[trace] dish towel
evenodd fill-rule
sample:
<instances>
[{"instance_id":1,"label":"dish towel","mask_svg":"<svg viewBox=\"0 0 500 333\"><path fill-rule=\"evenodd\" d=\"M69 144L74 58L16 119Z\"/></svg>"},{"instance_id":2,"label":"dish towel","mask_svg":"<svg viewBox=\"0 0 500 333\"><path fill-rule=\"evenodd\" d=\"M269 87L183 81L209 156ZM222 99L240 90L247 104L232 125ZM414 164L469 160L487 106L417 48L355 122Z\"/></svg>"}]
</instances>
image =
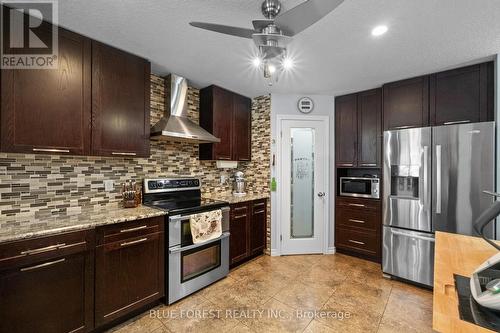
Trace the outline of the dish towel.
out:
<instances>
[{"instance_id":1,"label":"dish towel","mask_svg":"<svg viewBox=\"0 0 500 333\"><path fill-rule=\"evenodd\" d=\"M222 211L220 210L211 211L202 213L194 214L190 217L190 226L192 238L194 244L199 244L207 241L213 239L220 237L222 234Z\"/></svg>"}]
</instances>

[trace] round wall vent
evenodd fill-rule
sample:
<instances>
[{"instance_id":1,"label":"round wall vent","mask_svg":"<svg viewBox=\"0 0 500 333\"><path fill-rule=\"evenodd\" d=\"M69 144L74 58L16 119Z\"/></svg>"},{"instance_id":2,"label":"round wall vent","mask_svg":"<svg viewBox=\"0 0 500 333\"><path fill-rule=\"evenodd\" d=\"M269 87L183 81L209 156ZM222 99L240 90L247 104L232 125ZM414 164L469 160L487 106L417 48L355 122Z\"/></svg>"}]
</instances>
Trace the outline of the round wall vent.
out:
<instances>
[{"instance_id":1,"label":"round wall vent","mask_svg":"<svg viewBox=\"0 0 500 333\"><path fill-rule=\"evenodd\" d=\"M311 98L307 97L303 97L299 99L298 104L298 108L301 113L307 114L313 111L314 105L313 101Z\"/></svg>"}]
</instances>

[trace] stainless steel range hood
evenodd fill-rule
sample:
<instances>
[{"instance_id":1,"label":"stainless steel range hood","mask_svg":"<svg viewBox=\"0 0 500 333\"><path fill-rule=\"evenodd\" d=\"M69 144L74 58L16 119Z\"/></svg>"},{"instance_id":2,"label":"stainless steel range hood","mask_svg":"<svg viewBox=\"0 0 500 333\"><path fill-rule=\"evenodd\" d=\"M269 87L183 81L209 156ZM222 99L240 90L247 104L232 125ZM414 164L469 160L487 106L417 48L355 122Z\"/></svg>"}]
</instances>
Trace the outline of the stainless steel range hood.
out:
<instances>
[{"instance_id":1,"label":"stainless steel range hood","mask_svg":"<svg viewBox=\"0 0 500 333\"><path fill-rule=\"evenodd\" d=\"M195 143L219 143L220 140L198 125L188 119L187 113L188 111L188 103L187 99L188 91L188 83L186 79L175 74L171 74L166 77L165 87L165 114L151 129L151 140L162 140L179 141Z\"/></svg>"}]
</instances>

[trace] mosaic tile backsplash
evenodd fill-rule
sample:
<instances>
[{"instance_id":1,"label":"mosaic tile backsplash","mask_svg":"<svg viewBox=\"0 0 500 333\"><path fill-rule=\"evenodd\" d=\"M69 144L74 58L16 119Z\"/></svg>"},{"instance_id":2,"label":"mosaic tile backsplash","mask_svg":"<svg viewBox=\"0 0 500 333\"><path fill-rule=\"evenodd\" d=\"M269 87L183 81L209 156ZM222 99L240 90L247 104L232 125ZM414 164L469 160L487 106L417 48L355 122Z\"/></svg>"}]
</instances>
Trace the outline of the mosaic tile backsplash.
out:
<instances>
[{"instance_id":1,"label":"mosaic tile backsplash","mask_svg":"<svg viewBox=\"0 0 500 333\"><path fill-rule=\"evenodd\" d=\"M216 193L227 194L231 189L230 184L220 185L220 175L230 175L234 170L217 169L214 161L198 161L198 145L188 143L151 141L151 158L118 158L0 153L0 216L33 215L52 213L63 213L89 206L117 205L120 201L120 185L124 180L133 179L139 181L146 177L197 176L202 177L204 193ZM252 105L252 162L239 163L239 169L245 173L248 181L248 192L269 193L270 161L270 96L262 96L254 99ZM164 79L152 74L151 79L151 124L156 123L164 112ZM198 123L199 113L199 90L190 87L188 100L189 108L189 118ZM104 190L103 180L113 180L116 188L109 193Z\"/></svg>"}]
</instances>

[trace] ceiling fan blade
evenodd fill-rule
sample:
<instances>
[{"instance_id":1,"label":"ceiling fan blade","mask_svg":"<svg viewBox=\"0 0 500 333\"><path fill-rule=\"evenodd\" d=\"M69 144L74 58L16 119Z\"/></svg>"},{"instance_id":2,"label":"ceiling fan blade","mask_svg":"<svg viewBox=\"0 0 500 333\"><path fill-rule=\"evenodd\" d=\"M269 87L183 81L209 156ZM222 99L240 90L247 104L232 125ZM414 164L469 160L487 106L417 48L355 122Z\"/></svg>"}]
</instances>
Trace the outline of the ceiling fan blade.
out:
<instances>
[{"instance_id":1,"label":"ceiling fan blade","mask_svg":"<svg viewBox=\"0 0 500 333\"><path fill-rule=\"evenodd\" d=\"M279 15L275 19L275 23L282 31L284 35L293 36L299 33L315 23L339 6L345 0L308 0Z\"/></svg>"},{"instance_id":2,"label":"ceiling fan blade","mask_svg":"<svg viewBox=\"0 0 500 333\"><path fill-rule=\"evenodd\" d=\"M251 39L255 31L251 29L242 28L230 26L215 24L199 22L190 22L189 25L199 28L216 32L234 36L246 38Z\"/></svg>"}]
</instances>

